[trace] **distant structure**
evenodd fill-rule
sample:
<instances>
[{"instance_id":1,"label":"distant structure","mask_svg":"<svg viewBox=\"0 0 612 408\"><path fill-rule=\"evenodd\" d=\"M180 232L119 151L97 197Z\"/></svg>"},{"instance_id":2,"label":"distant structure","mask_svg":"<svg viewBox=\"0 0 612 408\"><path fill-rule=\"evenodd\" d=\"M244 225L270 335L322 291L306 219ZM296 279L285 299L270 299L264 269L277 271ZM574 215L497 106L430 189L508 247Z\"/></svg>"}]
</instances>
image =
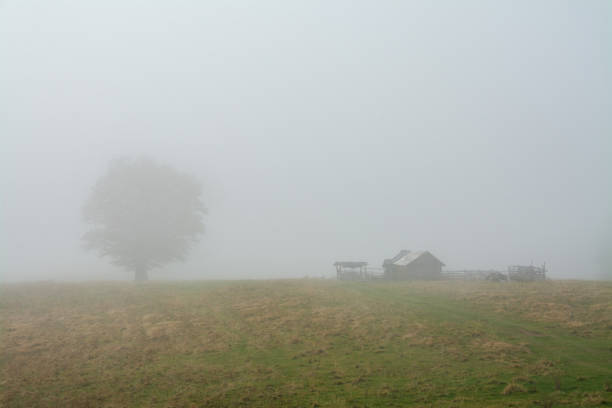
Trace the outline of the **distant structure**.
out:
<instances>
[{"instance_id":1,"label":"distant structure","mask_svg":"<svg viewBox=\"0 0 612 408\"><path fill-rule=\"evenodd\" d=\"M389 259L385 259L383 263L384 279L389 280L401 280L420 279L433 280L442 278L442 267L446 265L428 251L414 251L402 250L394 257Z\"/></svg>"},{"instance_id":2,"label":"distant structure","mask_svg":"<svg viewBox=\"0 0 612 408\"><path fill-rule=\"evenodd\" d=\"M509 280L514 281L520 281L524 282L531 281L541 281L546 279L546 266L545 264L540 267L535 266L531 265L530 266L514 265L508 267L508 276Z\"/></svg>"},{"instance_id":3,"label":"distant structure","mask_svg":"<svg viewBox=\"0 0 612 408\"><path fill-rule=\"evenodd\" d=\"M337 275L337 280L366 280L370 278L367 268L368 262L343 261L339 261L334 263L336 269Z\"/></svg>"},{"instance_id":4,"label":"distant structure","mask_svg":"<svg viewBox=\"0 0 612 408\"><path fill-rule=\"evenodd\" d=\"M546 264L539 266L512 265L507 268L507 272L493 269L485 270L441 270L446 265L428 251L417 251L401 250L395 257L384 260L382 267L368 267L368 262L354 261L338 261L333 264L336 270L336 276L338 280L359 281L384 280L392 281L411 280L435 280L439 279L473 281L484 281L501 282L514 281L523 282L542 281L546 280Z\"/></svg>"}]
</instances>

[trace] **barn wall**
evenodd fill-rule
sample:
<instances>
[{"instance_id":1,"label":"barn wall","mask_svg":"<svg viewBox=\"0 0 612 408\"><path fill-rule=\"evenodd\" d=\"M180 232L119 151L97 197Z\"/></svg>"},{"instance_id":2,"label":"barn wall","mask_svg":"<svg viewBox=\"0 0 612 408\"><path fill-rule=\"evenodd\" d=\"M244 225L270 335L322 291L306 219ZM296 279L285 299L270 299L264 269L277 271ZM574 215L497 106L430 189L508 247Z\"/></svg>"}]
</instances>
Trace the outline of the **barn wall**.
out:
<instances>
[{"instance_id":1,"label":"barn wall","mask_svg":"<svg viewBox=\"0 0 612 408\"><path fill-rule=\"evenodd\" d=\"M432 260L424 260L422 261L415 261L409 265L403 266L391 265L387 267L385 274L385 278L392 280L403 280L422 279L429 280L442 278L441 271L442 267L440 263Z\"/></svg>"}]
</instances>

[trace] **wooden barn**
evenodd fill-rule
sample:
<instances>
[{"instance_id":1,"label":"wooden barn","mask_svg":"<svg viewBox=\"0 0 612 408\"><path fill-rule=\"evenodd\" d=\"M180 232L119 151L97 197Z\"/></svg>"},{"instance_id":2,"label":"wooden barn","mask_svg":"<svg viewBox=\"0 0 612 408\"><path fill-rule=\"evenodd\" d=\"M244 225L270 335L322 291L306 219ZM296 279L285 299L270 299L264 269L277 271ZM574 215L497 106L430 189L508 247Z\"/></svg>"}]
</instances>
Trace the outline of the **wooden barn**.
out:
<instances>
[{"instance_id":1,"label":"wooden barn","mask_svg":"<svg viewBox=\"0 0 612 408\"><path fill-rule=\"evenodd\" d=\"M395 257L384 260L383 266L384 274L384 278L390 280L407 280L414 279L433 280L442 278L442 269L443 263L428 251L415 251L401 250Z\"/></svg>"}]
</instances>

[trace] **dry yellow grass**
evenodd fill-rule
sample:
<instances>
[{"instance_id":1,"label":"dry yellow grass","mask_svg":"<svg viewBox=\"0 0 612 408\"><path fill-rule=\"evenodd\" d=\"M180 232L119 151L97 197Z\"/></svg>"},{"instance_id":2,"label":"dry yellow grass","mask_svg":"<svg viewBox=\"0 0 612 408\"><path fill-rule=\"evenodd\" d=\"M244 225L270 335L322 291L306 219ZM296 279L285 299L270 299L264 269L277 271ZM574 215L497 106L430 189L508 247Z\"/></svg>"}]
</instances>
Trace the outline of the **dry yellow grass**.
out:
<instances>
[{"instance_id":1,"label":"dry yellow grass","mask_svg":"<svg viewBox=\"0 0 612 408\"><path fill-rule=\"evenodd\" d=\"M202 406L503 406L531 406L553 397L556 405L579 406L596 401L609 401L609 380L612 376L611 323L612 285L580 282L547 282L531 285L443 282L419 282L392 284L353 284L315 280L276 281L125 284L120 283L3 285L0 299L1 327L1 407L105 406L110 407L141 406L179 407Z\"/></svg>"}]
</instances>

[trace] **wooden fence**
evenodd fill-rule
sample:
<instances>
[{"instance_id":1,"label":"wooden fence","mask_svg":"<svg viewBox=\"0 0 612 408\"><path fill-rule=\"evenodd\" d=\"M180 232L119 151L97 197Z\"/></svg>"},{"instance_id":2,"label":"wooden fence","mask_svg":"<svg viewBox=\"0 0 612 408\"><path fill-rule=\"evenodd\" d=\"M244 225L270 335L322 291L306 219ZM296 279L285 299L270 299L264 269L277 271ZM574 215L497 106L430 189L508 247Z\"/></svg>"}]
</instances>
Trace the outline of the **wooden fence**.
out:
<instances>
[{"instance_id":1,"label":"wooden fence","mask_svg":"<svg viewBox=\"0 0 612 408\"><path fill-rule=\"evenodd\" d=\"M496 270L457 270L453 271L443 271L442 275L444 279L453 280L507 280L508 278L507 274L504 272Z\"/></svg>"}]
</instances>

